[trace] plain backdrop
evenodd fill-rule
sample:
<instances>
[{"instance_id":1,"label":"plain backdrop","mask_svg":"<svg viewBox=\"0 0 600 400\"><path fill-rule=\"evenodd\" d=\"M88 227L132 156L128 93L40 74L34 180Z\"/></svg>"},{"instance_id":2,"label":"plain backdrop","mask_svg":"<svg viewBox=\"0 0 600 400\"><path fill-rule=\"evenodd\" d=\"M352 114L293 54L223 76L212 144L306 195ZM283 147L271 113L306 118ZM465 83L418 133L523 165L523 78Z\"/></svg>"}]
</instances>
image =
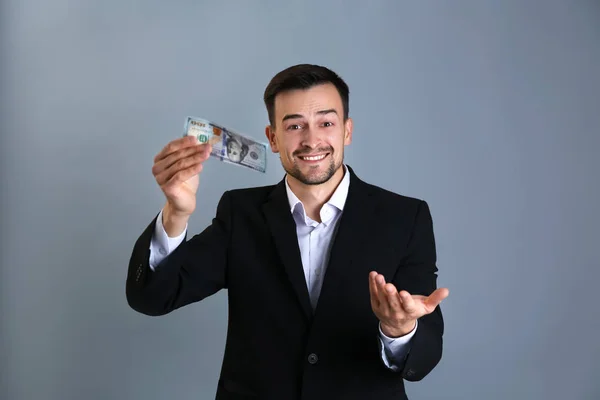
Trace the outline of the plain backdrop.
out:
<instances>
[{"instance_id":1,"label":"plain backdrop","mask_svg":"<svg viewBox=\"0 0 600 400\"><path fill-rule=\"evenodd\" d=\"M431 206L438 249L439 285L451 288L443 307L446 325L444 358L422 382L406 384L410 399L566 399L600 399L598 285L600 134L600 2L592 0L432 1L79 1L5 0L0 7L1 105L0 398L10 400L54 399L213 399L225 343L227 292L223 292L160 318L136 314L126 303L124 278L134 241L163 205L164 199L151 174L152 158L167 142L182 135L184 119L189 115L207 118L263 141L267 116L261 96L272 75L295 63L320 63L338 72L350 85L350 115L355 120L354 141L346 150L346 162L366 181L409 196L425 199ZM222 192L235 188L274 184L284 177L279 158L271 152L266 175L212 160L204 166L197 210L190 223L190 233L200 232L211 220Z\"/></svg>"}]
</instances>

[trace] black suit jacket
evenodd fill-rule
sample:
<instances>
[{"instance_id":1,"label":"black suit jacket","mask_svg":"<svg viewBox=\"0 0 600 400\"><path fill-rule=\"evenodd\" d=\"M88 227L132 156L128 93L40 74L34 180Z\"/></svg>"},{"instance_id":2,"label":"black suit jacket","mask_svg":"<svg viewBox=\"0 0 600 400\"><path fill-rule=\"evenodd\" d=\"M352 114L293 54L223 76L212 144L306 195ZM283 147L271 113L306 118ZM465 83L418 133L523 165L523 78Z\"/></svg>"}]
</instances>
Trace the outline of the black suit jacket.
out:
<instances>
[{"instance_id":1,"label":"black suit jacket","mask_svg":"<svg viewBox=\"0 0 600 400\"><path fill-rule=\"evenodd\" d=\"M227 289L229 317L225 352L216 395L217 399L329 400L336 399L406 399L403 380L416 381L426 376L441 359L443 322L440 309L420 319L407 356L399 372L387 368L381 360L378 321L371 308L368 279L369 271L376 270L397 287L413 294L429 295L436 287L436 254L430 210L425 202L395 194L361 181L349 167L351 179L347 200L331 250L330 258L316 310L311 307L297 240L295 223L290 212L284 180L274 186L228 191L223 194L211 225L201 233L184 242L153 271L149 267L149 247L155 223L151 222L135 244L129 266L126 284L127 301L134 310L149 315L161 315L203 299L222 289Z\"/></svg>"}]
</instances>

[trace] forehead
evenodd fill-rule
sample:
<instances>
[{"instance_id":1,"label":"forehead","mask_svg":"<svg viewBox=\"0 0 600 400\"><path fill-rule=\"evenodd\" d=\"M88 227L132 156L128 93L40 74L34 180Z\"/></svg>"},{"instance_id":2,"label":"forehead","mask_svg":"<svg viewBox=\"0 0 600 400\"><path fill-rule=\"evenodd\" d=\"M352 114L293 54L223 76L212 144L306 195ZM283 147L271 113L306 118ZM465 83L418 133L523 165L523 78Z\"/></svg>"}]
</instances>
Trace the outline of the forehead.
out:
<instances>
[{"instance_id":1,"label":"forehead","mask_svg":"<svg viewBox=\"0 0 600 400\"><path fill-rule=\"evenodd\" d=\"M276 118L279 122L285 114L298 114L309 115L321 110L332 109L337 109L338 115L342 115L343 106L341 97L333 84L329 83L315 86L308 89L301 89L288 91L278 94L275 99L275 112Z\"/></svg>"}]
</instances>

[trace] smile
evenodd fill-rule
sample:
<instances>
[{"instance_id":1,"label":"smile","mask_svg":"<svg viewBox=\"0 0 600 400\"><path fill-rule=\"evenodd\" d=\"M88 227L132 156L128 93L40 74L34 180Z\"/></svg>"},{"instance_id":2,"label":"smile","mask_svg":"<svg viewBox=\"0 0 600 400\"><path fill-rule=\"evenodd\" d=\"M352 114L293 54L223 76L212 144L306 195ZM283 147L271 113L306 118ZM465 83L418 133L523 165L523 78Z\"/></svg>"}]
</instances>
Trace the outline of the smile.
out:
<instances>
[{"instance_id":1,"label":"smile","mask_svg":"<svg viewBox=\"0 0 600 400\"><path fill-rule=\"evenodd\" d=\"M301 159L305 161L319 161L325 158L328 154L329 153L324 154L315 156L297 156Z\"/></svg>"}]
</instances>

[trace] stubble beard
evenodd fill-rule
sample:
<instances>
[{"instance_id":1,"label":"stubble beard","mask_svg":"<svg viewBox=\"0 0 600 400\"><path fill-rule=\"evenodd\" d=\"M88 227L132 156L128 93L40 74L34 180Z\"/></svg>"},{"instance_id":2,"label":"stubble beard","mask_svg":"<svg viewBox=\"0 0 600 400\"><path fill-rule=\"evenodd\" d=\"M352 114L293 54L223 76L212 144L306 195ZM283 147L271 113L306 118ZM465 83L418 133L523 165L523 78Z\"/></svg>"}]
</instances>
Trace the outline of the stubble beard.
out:
<instances>
[{"instance_id":1,"label":"stubble beard","mask_svg":"<svg viewBox=\"0 0 600 400\"><path fill-rule=\"evenodd\" d=\"M284 165L284 169L286 173L293 177L302 183L306 185L317 185L322 184L330 180L332 177L341 166L343 161L343 155L341 160L336 164L333 156L333 152L329 153L330 160L329 164L326 170L321 173L317 175L307 175L302 172L295 161L293 165L290 169Z\"/></svg>"}]
</instances>

